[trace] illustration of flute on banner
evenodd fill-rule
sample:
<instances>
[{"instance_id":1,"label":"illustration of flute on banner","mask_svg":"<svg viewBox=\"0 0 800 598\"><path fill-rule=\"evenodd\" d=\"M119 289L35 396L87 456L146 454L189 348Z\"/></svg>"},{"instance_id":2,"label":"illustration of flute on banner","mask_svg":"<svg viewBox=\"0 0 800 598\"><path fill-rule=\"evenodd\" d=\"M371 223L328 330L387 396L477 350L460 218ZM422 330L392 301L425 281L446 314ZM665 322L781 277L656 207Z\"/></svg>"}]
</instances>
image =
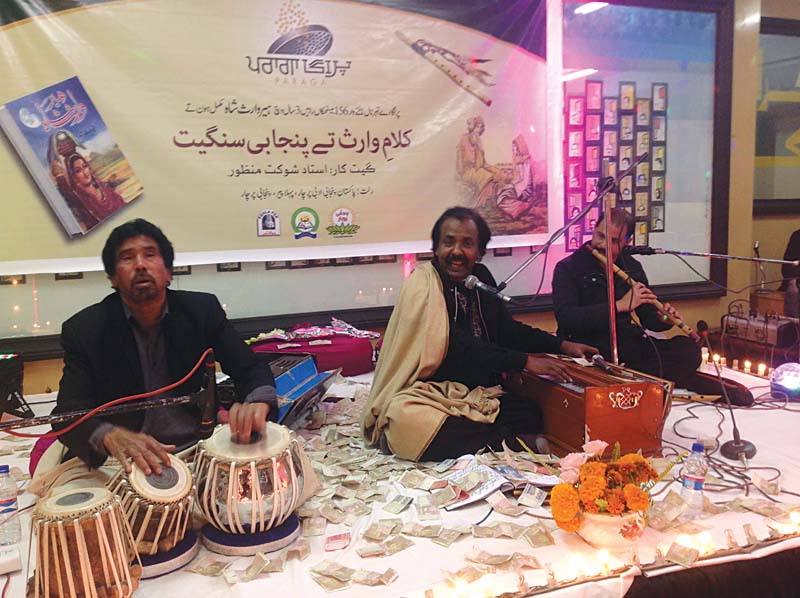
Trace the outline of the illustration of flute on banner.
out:
<instances>
[{"instance_id":1,"label":"illustration of flute on banner","mask_svg":"<svg viewBox=\"0 0 800 598\"><path fill-rule=\"evenodd\" d=\"M410 38L401 32L396 30L396 36L418 54L442 71L454 82L490 107L493 101L477 89L478 88L466 78L471 77L484 86L494 86L488 79L493 76L487 71L476 66L491 61L488 59L468 58L427 41L421 38L412 42Z\"/></svg>"}]
</instances>

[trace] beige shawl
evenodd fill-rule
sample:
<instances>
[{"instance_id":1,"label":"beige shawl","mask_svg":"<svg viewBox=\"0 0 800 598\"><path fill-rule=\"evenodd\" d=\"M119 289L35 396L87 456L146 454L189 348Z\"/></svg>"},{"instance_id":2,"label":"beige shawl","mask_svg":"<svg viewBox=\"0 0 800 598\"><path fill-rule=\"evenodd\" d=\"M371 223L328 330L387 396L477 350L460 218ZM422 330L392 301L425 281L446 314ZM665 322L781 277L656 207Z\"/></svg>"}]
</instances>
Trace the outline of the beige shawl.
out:
<instances>
[{"instance_id":1,"label":"beige shawl","mask_svg":"<svg viewBox=\"0 0 800 598\"><path fill-rule=\"evenodd\" d=\"M385 334L371 392L361 420L362 433L368 442L375 446L384 434L390 450L398 457L418 461L448 416L458 416L482 423L493 423L499 410L500 387L470 389L461 383L451 382L421 382L435 372L446 355L448 343L448 316L441 281L431 262L418 266L403 284Z\"/></svg>"}]
</instances>

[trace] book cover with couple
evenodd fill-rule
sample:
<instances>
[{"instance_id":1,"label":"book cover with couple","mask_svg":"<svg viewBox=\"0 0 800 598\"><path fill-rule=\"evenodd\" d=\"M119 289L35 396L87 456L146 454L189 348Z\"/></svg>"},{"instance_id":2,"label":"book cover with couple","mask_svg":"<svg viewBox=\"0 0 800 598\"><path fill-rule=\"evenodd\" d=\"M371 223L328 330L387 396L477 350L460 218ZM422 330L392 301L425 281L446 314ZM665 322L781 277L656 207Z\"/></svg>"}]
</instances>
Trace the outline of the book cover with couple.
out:
<instances>
[{"instance_id":1,"label":"book cover with couple","mask_svg":"<svg viewBox=\"0 0 800 598\"><path fill-rule=\"evenodd\" d=\"M71 237L85 235L133 200L141 196L143 188L77 76L9 102L0 107L0 124L67 233Z\"/></svg>"}]
</instances>

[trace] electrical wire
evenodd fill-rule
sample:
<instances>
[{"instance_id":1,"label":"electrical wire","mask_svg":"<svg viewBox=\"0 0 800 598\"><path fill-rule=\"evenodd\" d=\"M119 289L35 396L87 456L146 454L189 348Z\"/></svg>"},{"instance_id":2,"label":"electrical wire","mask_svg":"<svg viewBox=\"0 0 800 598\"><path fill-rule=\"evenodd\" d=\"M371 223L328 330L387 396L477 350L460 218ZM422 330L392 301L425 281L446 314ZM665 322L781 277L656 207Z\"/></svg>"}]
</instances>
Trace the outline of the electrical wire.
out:
<instances>
[{"instance_id":1,"label":"electrical wire","mask_svg":"<svg viewBox=\"0 0 800 598\"><path fill-rule=\"evenodd\" d=\"M93 409L61 430L39 434L17 432L10 430L5 431L12 436L27 438L57 438L73 429L88 419L105 410L111 407L128 402L153 396L173 389L185 383L199 368L204 363L206 356L214 350L208 347L201 355L197 362L187 374L179 380L163 387L150 391L118 398L103 404Z\"/></svg>"}]
</instances>

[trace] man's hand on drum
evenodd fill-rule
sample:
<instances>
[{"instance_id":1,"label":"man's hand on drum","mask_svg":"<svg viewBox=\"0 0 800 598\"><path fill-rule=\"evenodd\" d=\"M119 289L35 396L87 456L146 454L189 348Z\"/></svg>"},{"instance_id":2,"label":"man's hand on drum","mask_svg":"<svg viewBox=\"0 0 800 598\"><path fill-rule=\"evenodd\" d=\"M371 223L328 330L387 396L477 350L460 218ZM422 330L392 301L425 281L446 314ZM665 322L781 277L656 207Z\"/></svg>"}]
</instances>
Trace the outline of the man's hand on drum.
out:
<instances>
[{"instance_id":1,"label":"man's hand on drum","mask_svg":"<svg viewBox=\"0 0 800 598\"><path fill-rule=\"evenodd\" d=\"M134 432L123 427L115 426L103 437L103 444L108 453L119 461L124 467L126 472L130 473L132 469L128 460L131 459L147 475L154 471L158 476L162 473L161 464L170 464L169 452L174 450L176 446L162 444L147 434Z\"/></svg>"},{"instance_id":2,"label":"man's hand on drum","mask_svg":"<svg viewBox=\"0 0 800 598\"><path fill-rule=\"evenodd\" d=\"M578 358L583 358L591 360L592 356L600 352L596 347L580 343L564 340L561 345L561 352L568 356Z\"/></svg>"},{"instance_id":3,"label":"man's hand on drum","mask_svg":"<svg viewBox=\"0 0 800 598\"><path fill-rule=\"evenodd\" d=\"M246 404L238 403L234 403L230 411L229 418L229 423L233 440L238 443L245 444L250 442L252 432L264 432L267 418L270 408L269 404L261 402L255 402Z\"/></svg>"},{"instance_id":4,"label":"man's hand on drum","mask_svg":"<svg viewBox=\"0 0 800 598\"><path fill-rule=\"evenodd\" d=\"M536 375L540 375L552 377L555 381L568 382L573 381L567 369L562 363L555 359L536 357L532 355L528 355L524 369L528 372Z\"/></svg>"}]
</instances>

